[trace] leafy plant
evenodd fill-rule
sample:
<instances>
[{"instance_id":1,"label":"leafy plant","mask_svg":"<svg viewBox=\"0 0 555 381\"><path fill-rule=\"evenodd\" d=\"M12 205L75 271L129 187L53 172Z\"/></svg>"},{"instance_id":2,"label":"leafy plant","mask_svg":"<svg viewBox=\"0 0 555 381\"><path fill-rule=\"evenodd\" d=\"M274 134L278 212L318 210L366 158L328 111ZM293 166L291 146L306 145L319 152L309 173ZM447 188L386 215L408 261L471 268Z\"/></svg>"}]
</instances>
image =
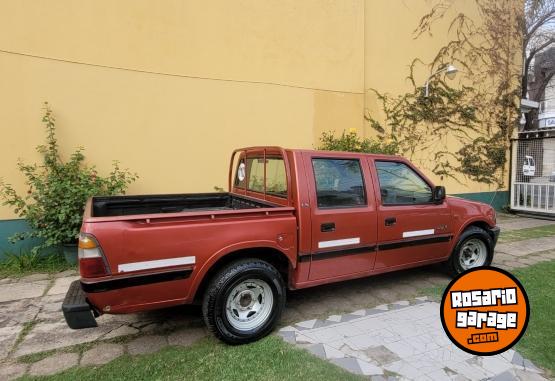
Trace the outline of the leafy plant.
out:
<instances>
[{"instance_id":1,"label":"leafy plant","mask_svg":"<svg viewBox=\"0 0 555 381\"><path fill-rule=\"evenodd\" d=\"M37 150L42 156L42 164L26 164L20 160L17 165L21 173L25 176L28 189L26 195L21 195L9 184L0 179L0 197L4 200L3 204L12 207L17 215L26 219L32 230L15 234L9 238L11 242L27 238L42 238L45 242L32 250L36 253L40 249L66 243L74 243L78 234L86 201L90 196L122 194L128 185L136 180L138 176L126 169L121 169L117 161L113 162L112 170L107 177L100 176L94 166L89 166L84 163L83 147L76 149L67 161L62 160L56 135L55 120L52 111L47 102L43 105L45 111L42 121L46 130L46 144L38 146Z\"/></svg>"},{"instance_id":2,"label":"leafy plant","mask_svg":"<svg viewBox=\"0 0 555 381\"><path fill-rule=\"evenodd\" d=\"M17 254L10 252L4 253L5 257L0 267L12 269L16 271L20 272L36 268L41 261L41 257L40 253L36 252L23 253Z\"/></svg>"},{"instance_id":3,"label":"leafy plant","mask_svg":"<svg viewBox=\"0 0 555 381\"><path fill-rule=\"evenodd\" d=\"M382 138L382 141L359 137L357 133L353 131L348 132L343 131L340 137L335 137L334 132L323 132L320 138L321 144L318 149L322 150L356 152L370 153L389 154L393 155L398 153L399 147L397 140L393 136L390 138Z\"/></svg>"}]
</instances>

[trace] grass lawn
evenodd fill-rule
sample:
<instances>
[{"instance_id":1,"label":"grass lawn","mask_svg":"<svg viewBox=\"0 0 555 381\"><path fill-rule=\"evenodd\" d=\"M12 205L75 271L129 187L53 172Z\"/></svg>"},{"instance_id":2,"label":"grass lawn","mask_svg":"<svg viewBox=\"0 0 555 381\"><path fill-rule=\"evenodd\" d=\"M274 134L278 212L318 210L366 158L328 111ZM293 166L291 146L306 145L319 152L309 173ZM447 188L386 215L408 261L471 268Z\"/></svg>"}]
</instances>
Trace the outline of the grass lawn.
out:
<instances>
[{"instance_id":1,"label":"grass lawn","mask_svg":"<svg viewBox=\"0 0 555 381\"><path fill-rule=\"evenodd\" d=\"M544 226L515 230L505 232L502 230L499 238L499 242L505 243L523 240L528 239L537 238L555 235L555 225L544 225Z\"/></svg>"},{"instance_id":2,"label":"grass lawn","mask_svg":"<svg viewBox=\"0 0 555 381\"><path fill-rule=\"evenodd\" d=\"M553 287L555 280L555 260L534 265L529 267L516 270L513 273L522 283L529 297L531 308L530 319L528 327L526 332L517 345L515 349L538 365L550 370L553 375L555 372L555 325L554 321L555 311L555 288Z\"/></svg>"},{"instance_id":3,"label":"grass lawn","mask_svg":"<svg viewBox=\"0 0 555 381\"><path fill-rule=\"evenodd\" d=\"M530 320L526 332L514 348L537 365L549 370L553 374L555 374L555 325L553 319L555 315L555 288L553 287L555 276L555 261L550 261L536 264L529 267L517 269L511 271L522 283L528 296L531 307ZM431 296L440 299L444 291L444 287L434 287L423 290L422 294Z\"/></svg>"},{"instance_id":4,"label":"grass lawn","mask_svg":"<svg viewBox=\"0 0 555 381\"><path fill-rule=\"evenodd\" d=\"M241 346L227 346L210 337L188 348L168 347L154 354L134 357L124 356L106 365L99 367L76 368L50 377L37 379L78 381L119 380L240 380L361 380L365 378L358 377L314 356L303 350L297 349L273 335L255 343ZM21 380L30 380L35 378L26 377Z\"/></svg>"},{"instance_id":5,"label":"grass lawn","mask_svg":"<svg viewBox=\"0 0 555 381\"><path fill-rule=\"evenodd\" d=\"M5 253L1 256L4 258L0 261L0 278L7 278L5 277L17 278L34 273L55 273L71 269L76 269L76 265L71 265L67 263L63 255L58 253L46 254L42 254L28 252L19 254L11 253Z\"/></svg>"}]
</instances>

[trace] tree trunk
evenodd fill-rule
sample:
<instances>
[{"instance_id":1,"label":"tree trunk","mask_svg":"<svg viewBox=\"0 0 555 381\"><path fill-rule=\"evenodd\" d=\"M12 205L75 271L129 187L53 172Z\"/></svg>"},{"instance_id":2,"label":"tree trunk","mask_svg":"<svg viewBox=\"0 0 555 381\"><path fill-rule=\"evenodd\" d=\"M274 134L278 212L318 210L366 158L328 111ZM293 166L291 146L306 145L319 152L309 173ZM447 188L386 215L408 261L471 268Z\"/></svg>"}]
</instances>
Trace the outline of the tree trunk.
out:
<instances>
[{"instance_id":1,"label":"tree trunk","mask_svg":"<svg viewBox=\"0 0 555 381\"><path fill-rule=\"evenodd\" d=\"M525 115L525 126L524 124L523 130L528 130L526 131L537 129L537 110L531 110L523 115Z\"/></svg>"}]
</instances>

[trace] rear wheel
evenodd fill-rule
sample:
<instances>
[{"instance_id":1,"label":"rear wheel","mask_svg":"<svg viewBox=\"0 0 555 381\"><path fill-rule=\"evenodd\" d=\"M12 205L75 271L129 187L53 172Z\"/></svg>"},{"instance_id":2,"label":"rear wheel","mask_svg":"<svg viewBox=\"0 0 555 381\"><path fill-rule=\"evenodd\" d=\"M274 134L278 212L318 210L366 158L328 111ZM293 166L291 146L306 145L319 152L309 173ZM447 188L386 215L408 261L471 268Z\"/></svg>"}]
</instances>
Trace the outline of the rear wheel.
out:
<instances>
[{"instance_id":1,"label":"rear wheel","mask_svg":"<svg viewBox=\"0 0 555 381\"><path fill-rule=\"evenodd\" d=\"M489 234L484 230L475 226L471 226L462 233L456 246L447 264L449 272L453 275L457 275L467 270L483 266L489 266L493 258L493 241Z\"/></svg>"},{"instance_id":2,"label":"rear wheel","mask_svg":"<svg viewBox=\"0 0 555 381\"><path fill-rule=\"evenodd\" d=\"M256 259L245 259L230 264L221 270L211 281L205 293L202 308L205 322L214 335L223 341L230 344L241 344L258 340L271 332L279 320L285 304L285 287L280 273L271 265L264 261Z\"/></svg>"}]
</instances>

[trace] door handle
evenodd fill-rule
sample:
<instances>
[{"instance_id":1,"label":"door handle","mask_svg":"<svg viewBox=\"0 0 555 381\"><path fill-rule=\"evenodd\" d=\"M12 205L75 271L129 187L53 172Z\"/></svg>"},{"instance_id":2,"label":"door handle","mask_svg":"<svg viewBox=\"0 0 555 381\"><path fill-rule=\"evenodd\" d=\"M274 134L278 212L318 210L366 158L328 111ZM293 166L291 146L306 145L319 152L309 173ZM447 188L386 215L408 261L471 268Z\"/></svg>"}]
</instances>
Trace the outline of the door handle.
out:
<instances>
[{"instance_id":1,"label":"door handle","mask_svg":"<svg viewBox=\"0 0 555 381\"><path fill-rule=\"evenodd\" d=\"M335 223L331 222L332 223L322 223L321 226L321 232L334 232L335 230Z\"/></svg>"},{"instance_id":2,"label":"door handle","mask_svg":"<svg viewBox=\"0 0 555 381\"><path fill-rule=\"evenodd\" d=\"M394 217L387 217L389 218L385 218L385 226L390 226L395 225L396 221L396 218Z\"/></svg>"}]
</instances>

